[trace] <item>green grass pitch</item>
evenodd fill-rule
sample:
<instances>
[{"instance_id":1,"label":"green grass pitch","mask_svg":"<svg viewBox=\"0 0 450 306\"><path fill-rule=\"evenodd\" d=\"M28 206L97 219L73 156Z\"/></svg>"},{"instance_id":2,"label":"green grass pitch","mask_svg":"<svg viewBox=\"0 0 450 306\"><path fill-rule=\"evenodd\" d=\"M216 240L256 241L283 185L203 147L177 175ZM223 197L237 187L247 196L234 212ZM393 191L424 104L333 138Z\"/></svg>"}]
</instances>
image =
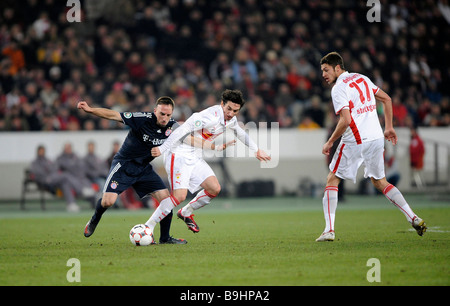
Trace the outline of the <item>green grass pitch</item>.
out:
<instances>
[{"instance_id":1,"label":"green grass pitch","mask_svg":"<svg viewBox=\"0 0 450 306\"><path fill-rule=\"evenodd\" d=\"M449 261L450 257L450 206L447 200L435 201L426 196L406 196L413 210L427 222L429 229L423 237L419 237L402 214L382 196L362 197L348 195L346 203L339 203L336 220L336 238L335 242L315 243L324 226L321 199L301 198L217 199L209 206L197 212L195 218L200 227L200 234L190 232L182 221L173 217L171 234L175 237L188 239L188 245L154 245L146 247L135 247L129 242L128 233L132 226L146 221L153 210L128 211L111 209L106 212L94 235L88 239L83 236L83 228L93 212L85 206L81 213L71 214L65 212L62 203L50 203L47 211L41 212L37 203L24 212L18 211L17 204L0 204L0 285L86 285L230 286L363 285L371 286L382 285L450 285ZM71 267L66 264L71 257L80 261L80 282L68 282L66 275ZM371 267L366 264L370 258L378 258L380 282L369 282L366 275ZM159 239L159 224L154 235Z\"/></svg>"}]
</instances>

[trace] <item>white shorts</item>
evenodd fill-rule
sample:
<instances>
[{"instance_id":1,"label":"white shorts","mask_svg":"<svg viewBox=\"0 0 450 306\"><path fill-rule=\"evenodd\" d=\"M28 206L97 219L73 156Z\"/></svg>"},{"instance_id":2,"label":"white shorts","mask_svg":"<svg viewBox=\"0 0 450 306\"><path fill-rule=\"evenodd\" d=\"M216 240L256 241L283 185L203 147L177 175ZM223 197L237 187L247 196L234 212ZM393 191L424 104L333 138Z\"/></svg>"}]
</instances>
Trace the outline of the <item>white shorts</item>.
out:
<instances>
[{"instance_id":1,"label":"white shorts","mask_svg":"<svg viewBox=\"0 0 450 306\"><path fill-rule=\"evenodd\" d=\"M341 142L338 147L328 168L339 178L352 180L355 184L356 182L357 171L363 163L365 167L364 176L365 178L370 177L378 180L385 177L384 158L384 138L380 138L372 141L363 143L359 145L355 144L345 144Z\"/></svg>"},{"instance_id":2,"label":"white shorts","mask_svg":"<svg viewBox=\"0 0 450 306\"><path fill-rule=\"evenodd\" d=\"M165 168L168 175L169 184L172 191L176 189L188 189L192 193L194 193L200 189L200 185L204 182L205 179L211 176L216 176L211 168L203 159L195 157L196 158L186 157L185 155L177 153L172 153L165 156Z\"/></svg>"}]
</instances>

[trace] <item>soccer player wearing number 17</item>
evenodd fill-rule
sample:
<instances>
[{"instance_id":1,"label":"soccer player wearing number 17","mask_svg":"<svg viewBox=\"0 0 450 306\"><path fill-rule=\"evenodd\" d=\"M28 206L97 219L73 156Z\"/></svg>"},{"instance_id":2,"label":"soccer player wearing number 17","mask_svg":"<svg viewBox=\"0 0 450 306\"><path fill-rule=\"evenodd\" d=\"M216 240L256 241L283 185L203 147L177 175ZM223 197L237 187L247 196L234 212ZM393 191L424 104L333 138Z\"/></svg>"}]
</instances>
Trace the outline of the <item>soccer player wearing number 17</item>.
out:
<instances>
[{"instance_id":1,"label":"soccer player wearing number 17","mask_svg":"<svg viewBox=\"0 0 450 306\"><path fill-rule=\"evenodd\" d=\"M358 168L364 163L365 168L364 177L370 177L374 186L405 215L407 219L421 237L427 228L425 222L414 213L400 191L386 180L384 165L384 137L394 145L397 143L397 136L392 123L392 104L390 96L379 88L367 77L358 73L350 73L345 70L342 57L336 52L331 52L322 58L320 62L323 77L328 84L334 84L331 93L334 110L341 117L334 131L323 147L322 154L330 155L330 149L335 141L342 136L340 143L329 166L330 171L327 178L327 182L323 199L323 207L326 226L324 231L316 241L331 241L335 240L334 224L338 198L338 185L341 179L350 179L355 183ZM376 99L384 104L385 130L383 134L376 110Z\"/></svg>"}]
</instances>

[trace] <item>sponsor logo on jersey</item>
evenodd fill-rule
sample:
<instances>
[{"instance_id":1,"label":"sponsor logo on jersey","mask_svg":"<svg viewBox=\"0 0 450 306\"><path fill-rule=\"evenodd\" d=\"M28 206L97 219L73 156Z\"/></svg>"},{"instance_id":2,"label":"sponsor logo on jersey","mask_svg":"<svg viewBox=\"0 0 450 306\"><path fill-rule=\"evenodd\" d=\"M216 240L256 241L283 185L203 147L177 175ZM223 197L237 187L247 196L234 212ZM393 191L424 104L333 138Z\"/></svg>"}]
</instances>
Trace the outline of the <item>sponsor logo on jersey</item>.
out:
<instances>
[{"instance_id":1,"label":"sponsor logo on jersey","mask_svg":"<svg viewBox=\"0 0 450 306\"><path fill-rule=\"evenodd\" d=\"M361 108L357 109L357 114L362 114L367 112L371 112L375 110L376 110L376 105L367 105L369 106L365 106Z\"/></svg>"}]
</instances>

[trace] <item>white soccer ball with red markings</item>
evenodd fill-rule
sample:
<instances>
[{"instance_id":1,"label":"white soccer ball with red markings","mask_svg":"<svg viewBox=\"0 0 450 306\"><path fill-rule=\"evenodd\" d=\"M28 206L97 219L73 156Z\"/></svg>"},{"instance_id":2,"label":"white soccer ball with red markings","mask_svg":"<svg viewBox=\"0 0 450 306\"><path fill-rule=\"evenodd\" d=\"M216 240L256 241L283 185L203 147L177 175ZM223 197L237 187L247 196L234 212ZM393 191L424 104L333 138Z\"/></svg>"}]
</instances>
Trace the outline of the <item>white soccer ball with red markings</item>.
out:
<instances>
[{"instance_id":1,"label":"white soccer ball with red markings","mask_svg":"<svg viewBox=\"0 0 450 306\"><path fill-rule=\"evenodd\" d=\"M144 224L139 224L134 226L133 227L129 234L130 239L131 243L132 243L137 246L147 246L154 243L153 233L152 232L148 226Z\"/></svg>"}]
</instances>

